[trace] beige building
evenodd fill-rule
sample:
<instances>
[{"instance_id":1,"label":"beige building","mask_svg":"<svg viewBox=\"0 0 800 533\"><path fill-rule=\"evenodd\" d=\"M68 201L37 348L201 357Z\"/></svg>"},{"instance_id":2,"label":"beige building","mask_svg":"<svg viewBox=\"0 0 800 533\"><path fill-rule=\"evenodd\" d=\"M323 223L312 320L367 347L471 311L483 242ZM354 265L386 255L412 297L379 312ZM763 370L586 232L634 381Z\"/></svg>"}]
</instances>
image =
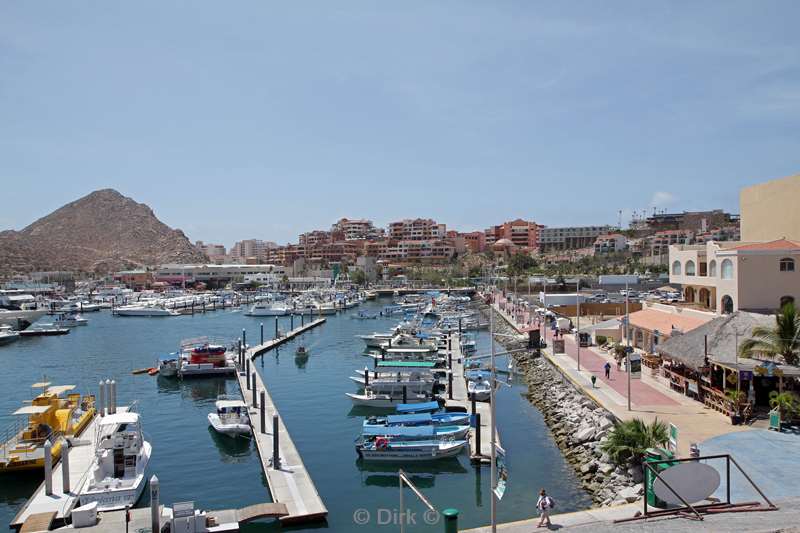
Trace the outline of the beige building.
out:
<instances>
[{"instance_id":1,"label":"beige building","mask_svg":"<svg viewBox=\"0 0 800 533\"><path fill-rule=\"evenodd\" d=\"M777 239L786 239L796 241L800 241L800 188L800 174L789 177L770 181L745 188L740 192L741 228L741 239L746 242L752 242L771 241Z\"/></svg>"},{"instance_id":2,"label":"beige building","mask_svg":"<svg viewBox=\"0 0 800 533\"><path fill-rule=\"evenodd\" d=\"M684 301L723 314L739 310L760 311L773 311L788 301L800 301L800 242L781 239L773 241L749 243L739 242L710 242L700 245L670 245L670 283L682 284Z\"/></svg>"}]
</instances>

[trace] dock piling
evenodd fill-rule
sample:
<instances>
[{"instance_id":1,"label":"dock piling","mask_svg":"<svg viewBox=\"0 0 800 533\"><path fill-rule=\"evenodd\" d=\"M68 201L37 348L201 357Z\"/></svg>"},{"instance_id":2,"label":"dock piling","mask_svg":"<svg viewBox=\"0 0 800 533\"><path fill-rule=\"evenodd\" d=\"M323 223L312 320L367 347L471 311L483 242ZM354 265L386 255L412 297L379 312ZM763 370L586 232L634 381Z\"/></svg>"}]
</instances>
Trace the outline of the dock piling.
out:
<instances>
[{"instance_id":1,"label":"dock piling","mask_svg":"<svg viewBox=\"0 0 800 533\"><path fill-rule=\"evenodd\" d=\"M264 326L263 322L261 323L260 324L260 344L264 344Z\"/></svg>"},{"instance_id":2,"label":"dock piling","mask_svg":"<svg viewBox=\"0 0 800 533\"><path fill-rule=\"evenodd\" d=\"M475 417L475 435L476 449L474 455L481 455L481 414L476 412Z\"/></svg>"},{"instance_id":3,"label":"dock piling","mask_svg":"<svg viewBox=\"0 0 800 533\"><path fill-rule=\"evenodd\" d=\"M279 419L277 414L273 414L273 469L280 469L279 442Z\"/></svg>"},{"instance_id":4,"label":"dock piling","mask_svg":"<svg viewBox=\"0 0 800 533\"><path fill-rule=\"evenodd\" d=\"M246 331L243 327L242 332L242 343L245 348L246 348L247 344L246 343Z\"/></svg>"},{"instance_id":5,"label":"dock piling","mask_svg":"<svg viewBox=\"0 0 800 533\"><path fill-rule=\"evenodd\" d=\"M105 415L105 383L102 379L99 383L97 410L98 413L101 417Z\"/></svg>"},{"instance_id":6,"label":"dock piling","mask_svg":"<svg viewBox=\"0 0 800 533\"><path fill-rule=\"evenodd\" d=\"M445 529L445 533L458 533L458 518L459 510L452 508L448 508L441 512L444 517Z\"/></svg>"},{"instance_id":7,"label":"dock piling","mask_svg":"<svg viewBox=\"0 0 800 533\"><path fill-rule=\"evenodd\" d=\"M453 375L451 371L448 375L448 399L452 400L453 398Z\"/></svg>"},{"instance_id":8,"label":"dock piling","mask_svg":"<svg viewBox=\"0 0 800 533\"><path fill-rule=\"evenodd\" d=\"M294 328L294 313L290 314L290 330L293 330Z\"/></svg>"},{"instance_id":9,"label":"dock piling","mask_svg":"<svg viewBox=\"0 0 800 533\"><path fill-rule=\"evenodd\" d=\"M247 386L247 390L251 390L252 387L250 377L251 377L250 366L250 362L249 357L246 361L246 370Z\"/></svg>"},{"instance_id":10,"label":"dock piling","mask_svg":"<svg viewBox=\"0 0 800 533\"><path fill-rule=\"evenodd\" d=\"M251 382L253 390L252 399L252 404L253 408L258 408L258 401L256 381L255 372L253 372L251 376Z\"/></svg>"},{"instance_id":11,"label":"dock piling","mask_svg":"<svg viewBox=\"0 0 800 533\"><path fill-rule=\"evenodd\" d=\"M44 465L45 487L45 494L50 497L53 494L52 485L52 445L49 439L47 439L44 444Z\"/></svg>"},{"instance_id":12,"label":"dock piling","mask_svg":"<svg viewBox=\"0 0 800 533\"><path fill-rule=\"evenodd\" d=\"M404 385L402 389L402 393L403 403L406 404L407 402L407 386Z\"/></svg>"},{"instance_id":13,"label":"dock piling","mask_svg":"<svg viewBox=\"0 0 800 533\"><path fill-rule=\"evenodd\" d=\"M365 366L364 372L365 378L365 387L369 387L369 372L367 367Z\"/></svg>"},{"instance_id":14,"label":"dock piling","mask_svg":"<svg viewBox=\"0 0 800 533\"><path fill-rule=\"evenodd\" d=\"M62 477L62 486L63 494L68 494L71 492L70 481L69 451L69 442L64 436L61 449Z\"/></svg>"},{"instance_id":15,"label":"dock piling","mask_svg":"<svg viewBox=\"0 0 800 533\"><path fill-rule=\"evenodd\" d=\"M301 322L301 327L304 326L304 315L302 311L302 309L300 314Z\"/></svg>"},{"instance_id":16,"label":"dock piling","mask_svg":"<svg viewBox=\"0 0 800 533\"><path fill-rule=\"evenodd\" d=\"M107 380L106 384L107 386L107 397L108 407L107 412L110 414L116 414L116 384L115 380Z\"/></svg>"},{"instance_id":17,"label":"dock piling","mask_svg":"<svg viewBox=\"0 0 800 533\"><path fill-rule=\"evenodd\" d=\"M263 389L260 393L260 403L261 407L260 414L260 425L262 434L266 434L266 420L265 397L266 393Z\"/></svg>"},{"instance_id":18,"label":"dock piling","mask_svg":"<svg viewBox=\"0 0 800 533\"><path fill-rule=\"evenodd\" d=\"M154 474L150 480L150 497L151 519L151 531L155 533L161 531L160 524L160 486L158 478Z\"/></svg>"}]
</instances>

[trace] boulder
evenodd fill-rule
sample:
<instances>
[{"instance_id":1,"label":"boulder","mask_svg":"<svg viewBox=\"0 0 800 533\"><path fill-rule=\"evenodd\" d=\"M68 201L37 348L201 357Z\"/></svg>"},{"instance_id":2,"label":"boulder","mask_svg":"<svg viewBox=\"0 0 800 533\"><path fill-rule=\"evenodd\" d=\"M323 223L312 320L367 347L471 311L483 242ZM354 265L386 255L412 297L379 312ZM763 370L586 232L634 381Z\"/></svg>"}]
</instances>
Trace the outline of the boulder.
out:
<instances>
[{"instance_id":1,"label":"boulder","mask_svg":"<svg viewBox=\"0 0 800 533\"><path fill-rule=\"evenodd\" d=\"M595 433L595 428L588 426L583 426L577 430L573 437L573 441L578 443L582 443L592 439Z\"/></svg>"},{"instance_id":2,"label":"boulder","mask_svg":"<svg viewBox=\"0 0 800 533\"><path fill-rule=\"evenodd\" d=\"M638 500L640 495L639 489L635 486L627 487L620 490L618 494L618 498L624 499L628 503L632 503Z\"/></svg>"},{"instance_id":3,"label":"boulder","mask_svg":"<svg viewBox=\"0 0 800 533\"><path fill-rule=\"evenodd\" d=\"M601 457L601 462L599 465L598 469L602 474L607 476L608 475L612 473L613 473L615 467L612 465L605 462L602 462L602 458Z\"/></svg>"},{"instance_id":4,"label":"boulder","mask_svg":"<svg viewBox=\"0 0 800 533\"><path fill-rule=\"evenodd\" d=\"M643 472L641 466L635 465L637 466L632 466L627 469L628 476L632 479L634 483L641 483L643 480Z\"/></svg>"}]
</instances>

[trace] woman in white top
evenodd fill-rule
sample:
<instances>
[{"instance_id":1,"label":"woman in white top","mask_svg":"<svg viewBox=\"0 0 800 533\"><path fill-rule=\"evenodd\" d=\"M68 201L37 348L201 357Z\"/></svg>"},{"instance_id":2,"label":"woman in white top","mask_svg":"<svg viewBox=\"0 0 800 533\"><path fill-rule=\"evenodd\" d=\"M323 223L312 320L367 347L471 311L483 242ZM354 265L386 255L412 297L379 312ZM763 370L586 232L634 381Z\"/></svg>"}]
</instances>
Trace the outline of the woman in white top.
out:
<instances>
[{"instance_id":1,"label":"woman in white top","mask_svg":"<svg viewBox=\"0 0 800 533\"><path fill-rule=\"evenodd\" d=\"M537 503L537 508L540 513L540 521L537 527L550 527L551 525L549 514L554 505L553 500L547 495L545 490L541 489Z\"/></svg>"}]
</instances>

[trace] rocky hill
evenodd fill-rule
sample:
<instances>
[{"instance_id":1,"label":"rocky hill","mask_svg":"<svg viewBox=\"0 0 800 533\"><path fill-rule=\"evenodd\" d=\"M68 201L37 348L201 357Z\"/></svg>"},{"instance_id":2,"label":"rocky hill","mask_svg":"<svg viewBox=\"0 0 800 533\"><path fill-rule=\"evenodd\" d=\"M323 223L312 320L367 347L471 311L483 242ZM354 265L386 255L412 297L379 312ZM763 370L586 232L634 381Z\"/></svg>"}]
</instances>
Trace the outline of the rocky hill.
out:
<instances>
[{"instance_id":1,"label":"rocky hill","mask_svg":"<svg viewBox=\"0 0 800 533\"><path fill-rule=\"evenodd\" d=\"M159 220L147 205L138 203L112 189L102 189L68 204L19 231L0 231L0 272L9 273L49 270L63 270L105 273L123 269L150 266L171 262L207 262L207 257L192 244L182 231L170 228Z\"/></svg>"}]
</instances>

